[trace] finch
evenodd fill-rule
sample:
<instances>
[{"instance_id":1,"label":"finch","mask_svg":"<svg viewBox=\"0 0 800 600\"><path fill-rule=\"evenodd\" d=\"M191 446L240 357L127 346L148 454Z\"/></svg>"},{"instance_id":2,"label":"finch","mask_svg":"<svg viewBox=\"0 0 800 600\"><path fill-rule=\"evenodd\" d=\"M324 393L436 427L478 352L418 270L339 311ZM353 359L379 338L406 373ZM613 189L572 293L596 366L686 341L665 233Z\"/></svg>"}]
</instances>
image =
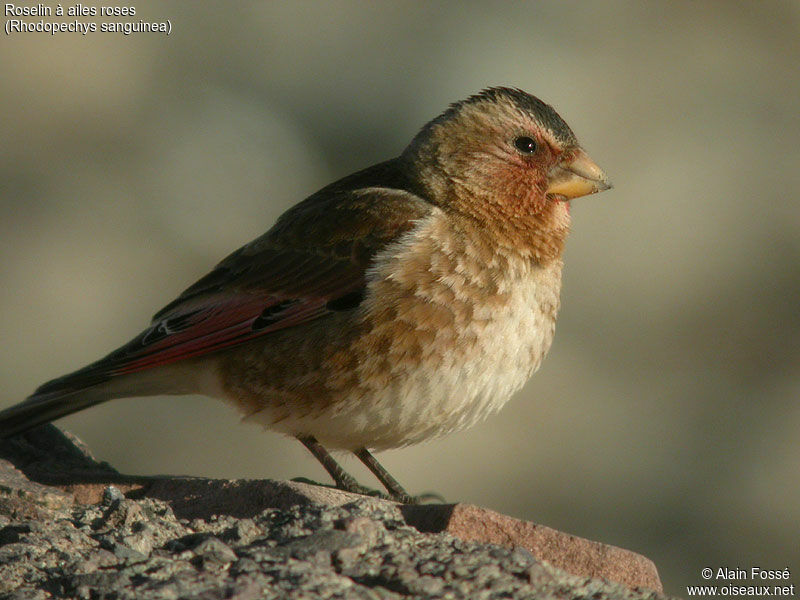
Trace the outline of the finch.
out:
<instances>
[{"instance_id":1,"label":"finch","mask_svg":"<svg viewBox=\"0 0 800 600\"><path fill-rule=\"evenodd\" d=\"M551 344L560 303L562 252L570 223L569 200L611 188L605 173L583 151L572 131L551 106L520 90L495 86L456 103L425 125L399 156L357 172L328 185L285 212L265 234L236 251L160 311L142 333L107 356L79 370L45 383L23 402L0 412L0 435L6 437L113 398L176 394L204 394L233 404L247 420L297 438L320 460L339 488L360 492L364 489L337 464L325 448L351 451L368 466L396 501L413 500L369 451L397 448L470 427L501 408L540 365Z\"/></svg>"}]
</instances>

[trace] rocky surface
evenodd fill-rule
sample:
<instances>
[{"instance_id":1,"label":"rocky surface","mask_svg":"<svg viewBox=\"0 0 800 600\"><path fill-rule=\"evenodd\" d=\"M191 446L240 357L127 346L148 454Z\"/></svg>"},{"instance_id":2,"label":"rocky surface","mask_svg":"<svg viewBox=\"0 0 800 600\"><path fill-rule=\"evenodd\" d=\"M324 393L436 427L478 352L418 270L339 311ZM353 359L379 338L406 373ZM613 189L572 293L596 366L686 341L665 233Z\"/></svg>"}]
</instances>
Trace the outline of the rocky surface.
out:
<instances>
[{"instance_id":1,"label":"rocky surface","mask_svg":"<svg viewBox=\"0 0 800 600\"><path fill-rule=\"evenodd\" d=\"M154 598L527 598L614 599L665 598L660 593L644 587L630 587L583 575L571 575L544 562L515 540L519 529L522 541L536 539L536 525L512 527L513 520L480 508L455 505L401 507L389 501L346 494L323 487L290 482L217 482L203 479L126 477L97 462L52 426L2 444L0 457L0 598ZM591 561L582 543L595 544L595 551L612 548L542 528L546 540L559 540L561 556L573 551ZM639 556L616 549L621 555L593 555L600 565ZM483 524L494 544L481 539L479 522ZM636 577L655 577L653 588L660 585L654 570Z\"/></svg>"}]
</instances>

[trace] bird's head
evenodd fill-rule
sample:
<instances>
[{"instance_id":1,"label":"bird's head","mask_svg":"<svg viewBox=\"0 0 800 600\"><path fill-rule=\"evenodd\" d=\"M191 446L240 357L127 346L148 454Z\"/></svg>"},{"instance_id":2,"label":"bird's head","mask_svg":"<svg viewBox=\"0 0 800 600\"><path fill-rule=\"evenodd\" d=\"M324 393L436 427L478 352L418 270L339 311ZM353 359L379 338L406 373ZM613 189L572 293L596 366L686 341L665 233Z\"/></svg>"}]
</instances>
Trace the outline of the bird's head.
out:
<instances>
[{"instance_id":1,"label":"bird's head","mask_svg":"<svg viewBox=\"0 0 800 600\"><path fill-rule=\"evenodd\" d=\"M568 200L608 189L612 186L603 171L593 162L579 145L573 132L552 107L537 98L517 89L498 87L490 88L453 105L423 128L404 152L403 158L416 176L426 196L436 204L485 219L513 222L549 214L556 220L568 223Z\"/></svg>"}]
</instances>

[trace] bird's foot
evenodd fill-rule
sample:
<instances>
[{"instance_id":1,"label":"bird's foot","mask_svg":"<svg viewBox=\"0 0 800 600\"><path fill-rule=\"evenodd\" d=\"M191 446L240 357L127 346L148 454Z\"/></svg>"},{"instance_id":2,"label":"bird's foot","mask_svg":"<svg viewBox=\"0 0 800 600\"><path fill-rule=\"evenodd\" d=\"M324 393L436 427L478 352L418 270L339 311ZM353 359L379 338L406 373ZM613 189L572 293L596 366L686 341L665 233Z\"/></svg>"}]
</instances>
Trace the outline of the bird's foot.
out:
<instances>
[{"instance_id":1,"label":"bird's foot","mask_svg":"<svg viewBox=\"0 0 800 600\"><path fill-rule=\"evenodd\" d=\"M332 484L320 482L304 477L295 477L290 479L292 481L322 487L344 491L350 493L388 500L397 501L402 501L386 493L358 484L355 480L349 481L345 484L340 483Z\"/></svg>"},{"instance_id":2,"label":"bird's foot","mask_svg":"<svg viewBox=\"0 0 800 600\"><path fill-rule=\"evenodd\" d=\"M411 504L447 504L446 500L441 494L434 492L426 492L412 498L415 500Z\"/></svg>"},{"instance_id":3,"label":"bird's foot","mask_svg":"<svg viewBox=\"0 0 800 600\"><path fill-rule=\"evenodd\" d=\"M406 493L402 494L393 494L364 486L358 483L354 480L345 486L320 482L304 477L293 477L290 481L332 489L342 490L347 492L379 499L397 502L401 504L413 505L430 504L446 504L447 502L443 496L434 492L428 492L415 496Z\"/></svg>"}]
</instances>

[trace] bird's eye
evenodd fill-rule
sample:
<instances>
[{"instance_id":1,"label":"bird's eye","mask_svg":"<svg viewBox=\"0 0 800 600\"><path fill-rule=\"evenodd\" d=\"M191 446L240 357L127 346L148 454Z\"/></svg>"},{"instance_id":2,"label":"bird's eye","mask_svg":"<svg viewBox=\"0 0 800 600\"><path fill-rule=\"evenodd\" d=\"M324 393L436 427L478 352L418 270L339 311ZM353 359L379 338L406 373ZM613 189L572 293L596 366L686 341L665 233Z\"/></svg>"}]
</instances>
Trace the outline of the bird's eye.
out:
<instances>
[{"instance_id":1,"label":"bird's eye","mask_svg":"<svg viewBox=\"0 0 800 600\"><path fill-rule=\"evenodd\" d=\"M513 141L515 146L521 153L526 154L532 154L536 152L537 146L535 140L531 138L526 136L518 137Z\"/></svg>"}]
</instances>

